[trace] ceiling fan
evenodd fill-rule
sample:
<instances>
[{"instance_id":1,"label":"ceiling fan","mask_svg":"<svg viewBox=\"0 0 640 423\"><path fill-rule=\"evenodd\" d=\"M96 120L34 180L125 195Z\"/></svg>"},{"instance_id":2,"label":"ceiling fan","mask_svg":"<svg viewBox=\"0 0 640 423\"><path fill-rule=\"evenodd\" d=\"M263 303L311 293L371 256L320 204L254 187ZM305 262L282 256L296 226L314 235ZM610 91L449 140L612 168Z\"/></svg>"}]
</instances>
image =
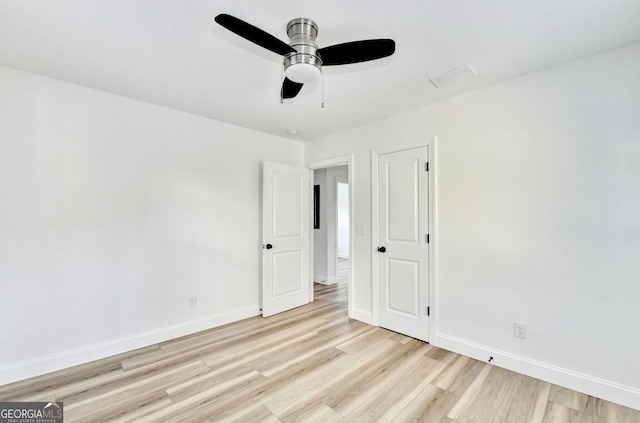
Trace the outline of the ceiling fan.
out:
<instances>
[{"instance_id":1,"label":"ceiling fan","mask_svg":"<svg viewBox=\"0 0 640 423\"><path fill-rule=\"evenodd\" d=\"M320 75L323 66L343 65L368 61L382 58L392 55L395 50L395 42L390 39L374 39L355 41L319 48L315 41L318 34L318 25L310 19L304 18L293 19L287 25L287 34L290 40L288 44L268 33L250 24L228 14L220 14L214 19L218 24L240 36L264 48L282 56L285 76L281 90L281 99L287 99L294 98L300 91L305 83L313 81Z\"/></svg>"}]
</instances>

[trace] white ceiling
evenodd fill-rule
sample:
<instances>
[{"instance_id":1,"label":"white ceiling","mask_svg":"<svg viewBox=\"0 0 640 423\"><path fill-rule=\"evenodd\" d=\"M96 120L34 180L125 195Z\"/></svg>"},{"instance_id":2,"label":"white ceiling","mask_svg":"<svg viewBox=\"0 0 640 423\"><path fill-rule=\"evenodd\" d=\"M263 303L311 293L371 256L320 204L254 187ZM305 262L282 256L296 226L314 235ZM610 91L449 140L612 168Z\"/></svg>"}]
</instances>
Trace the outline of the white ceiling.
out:
<instances>
[{"instance_id":1,"label":"white ceiling","mask_svg":"<svg viewBox=\"0 0 640 423\"><path fill-rule=\"evenodd\" d=\"M306 141L441 100L494 83L639 41L640 37L640 0L395 0L267 0L0 0L0 64L280 136L291 128L300 131L296 139ZM393 38L396 42L396 53L388 58L360 64L324 67L324 91L321 83L307 84L296 98L280 104L281 57L254 45L214 23L214 17L220 13L232 14L287 42L285 27L290 18L305 17L313 19L320 26L317 42L320 47L368 38ZM478 75L438 89L428 79L469 63ZM321 108L323 90L325 108Z\"/></svg>"}]
</instances>

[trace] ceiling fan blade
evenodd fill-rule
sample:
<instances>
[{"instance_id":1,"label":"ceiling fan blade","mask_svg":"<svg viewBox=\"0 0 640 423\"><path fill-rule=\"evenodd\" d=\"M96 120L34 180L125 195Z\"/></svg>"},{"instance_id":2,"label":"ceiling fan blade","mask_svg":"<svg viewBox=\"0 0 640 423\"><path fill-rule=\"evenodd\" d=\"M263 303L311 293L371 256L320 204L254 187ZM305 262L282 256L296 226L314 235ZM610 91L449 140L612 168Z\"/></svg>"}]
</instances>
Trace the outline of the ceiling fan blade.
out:
<instances>
[{"instance_id":1,"label":"ceiling fan blade","mask_svg":"<svg viewBox=\"0 0 640 423\"><path fill-rule=\"evenodd\" d=\"M296 53L295 49L279 39L264 31L246 22L227 14L221 14L215 17L215 21L223 27L248 40L262 47L280 55L284 55L288 53Z\"/></svg>"},{"instance_id":2,"label":"ceiling fan blade","mask_svg":"<svg viewBox=\"0 0 640 423\"><path fill-rule=\"evenodd\" d=\"M383 58L392 55L395 50L395 42L390 39L371 39L344 43L322 48L317 51L322 60L323 66L339 65L357 63Z\"/></svg>"},{"instance_id":3,"label":"ceiling fan blade","mask_svg":"<svg viewBox=\"0 0 640 423\"><path fill-rule=\"evenodd\" d=\"M282 87L281 92L281 99L288 99L293 98L299 93L303 86L303 84L292 81L285 77Z\"/></svg>"}]
</instances>

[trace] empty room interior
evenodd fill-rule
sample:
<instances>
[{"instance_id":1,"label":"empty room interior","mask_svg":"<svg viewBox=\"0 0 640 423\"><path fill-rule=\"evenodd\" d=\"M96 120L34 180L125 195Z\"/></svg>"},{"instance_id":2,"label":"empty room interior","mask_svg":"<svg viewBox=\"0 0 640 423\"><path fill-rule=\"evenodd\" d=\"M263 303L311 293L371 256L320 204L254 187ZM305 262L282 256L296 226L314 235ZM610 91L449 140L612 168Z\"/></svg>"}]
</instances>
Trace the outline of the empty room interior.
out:
<instances>
[{"instance_id":1,"label":"empty room interior","mask_svg":"<svg viewBox=\"0 0 640 423\"><path fill-rule=\"evenodd\" d=\"M640 416L640 3L635 0L539 2L409 0L405 1L159 1L2 0L0 12L0 402L63 403L66 421L228 421L639 422Z\"/></svg>"}]
</instances>

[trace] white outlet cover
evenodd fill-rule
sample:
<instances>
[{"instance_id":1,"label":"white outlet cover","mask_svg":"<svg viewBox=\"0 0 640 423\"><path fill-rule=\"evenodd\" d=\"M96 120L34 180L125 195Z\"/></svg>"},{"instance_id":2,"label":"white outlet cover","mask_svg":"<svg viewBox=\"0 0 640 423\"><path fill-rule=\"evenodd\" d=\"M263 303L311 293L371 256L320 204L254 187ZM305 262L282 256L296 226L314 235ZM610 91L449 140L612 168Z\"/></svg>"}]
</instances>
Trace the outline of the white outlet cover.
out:
<instances>
[{"instance_id":1,"label":"white outlet cover","mask_svg":"<svg viewBox=\"0 0 640 423\"><path fill-rule=\"evenodd\" d=\"M195 308L197 305L197 297L193 296L188 298L188 307L191 308Z\"/></svg>"},{"instance_id":2,"label":"white outlet cover","mask_svg":"<svg viewBox=\"0 0 640 423\"><path fill-rule=\"evenodd\" d=\"M514 322L514 336L518 338L525 339L527 338L527 327L525 323L519 322Z\"/></svg>"}]
</instances>

